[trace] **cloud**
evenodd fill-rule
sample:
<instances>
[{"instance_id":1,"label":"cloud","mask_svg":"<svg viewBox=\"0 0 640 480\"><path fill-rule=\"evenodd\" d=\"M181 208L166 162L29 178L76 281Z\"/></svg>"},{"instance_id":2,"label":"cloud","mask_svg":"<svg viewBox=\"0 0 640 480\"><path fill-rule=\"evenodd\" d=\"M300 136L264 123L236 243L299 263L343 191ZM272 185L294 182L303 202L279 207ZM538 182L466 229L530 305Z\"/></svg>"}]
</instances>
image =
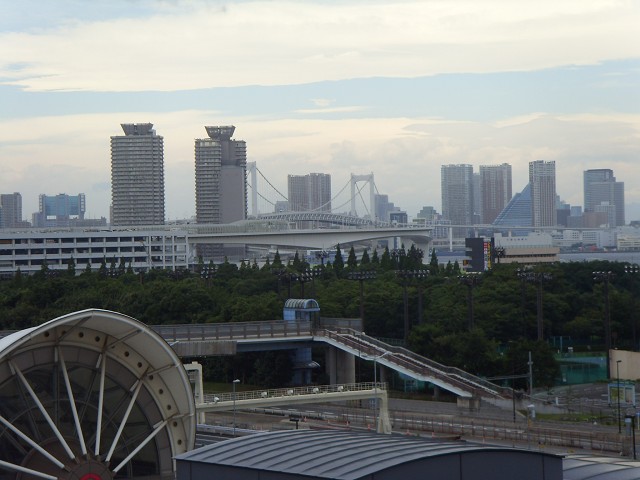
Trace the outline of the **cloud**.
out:
<instances>
[{"instance_id":1,"label":"cloud","mask_svg":"<svg viewBox=\"0 0 640 480\"><path fill-rule=\"evenodd\" d=\"M301 109L295 110L295 113L310 114L340 113L348 113L357 112L365 110L365 107L357 106L345 106L343 107L331 107L321 108Z\"/></svg>"},{"instance_id":2,"label":"cloud","mask_svg":"<svg viewBox=\"0 0 640 480\"><path fill-rule=\"evenodd\" d=\"M144 90L172 91L220 86L298 84L318 81L377 76L397 76L410 77L448 72L478 72L537 69L559 65L597 63L606 60L640 56L640 45L635 41L640 9L637 3L623 0L540 0L536 2L507 2L500 0L436 0L393 2L324 2L262 1L230 2L223 8L216 2L158 2L156 9L148 2L144 15L138 7L129 18L117 17L102 21L86 14L74 22L67 20L47 28L24 32L15 31L0 33L0 76L6 84L19 85L29 90L139 91ZM121 12L127 12L128 2L120 2ZM17 1L12 9L29 8Z\"/></svg>"}]
</instances>

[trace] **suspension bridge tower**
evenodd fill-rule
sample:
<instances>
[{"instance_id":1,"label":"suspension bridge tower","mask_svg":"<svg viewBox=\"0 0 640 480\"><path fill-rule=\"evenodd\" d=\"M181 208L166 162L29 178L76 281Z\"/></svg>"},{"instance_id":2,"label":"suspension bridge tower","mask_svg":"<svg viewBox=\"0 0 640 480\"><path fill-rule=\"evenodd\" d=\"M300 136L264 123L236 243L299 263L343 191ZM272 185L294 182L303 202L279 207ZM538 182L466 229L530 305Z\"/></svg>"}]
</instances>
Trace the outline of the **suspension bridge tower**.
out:
<instances>
[{"instance_id":1,"label":"suspension bridge tower","mask_svg":"<svg viewBox=\"0 0 640 480\"><path fill-rule=\"evenodd\" d=\"M251 194L250 215L255 216L259 215L258 208L258 203L257 180L257 171L256 162L247 162L247 174L250 178Z\"/></svg>"},{"instance_id":2,"label":"suspension bridge tower","mask_svg":"<svg viewBox=\"0 0 640 480\"><path fill-rule=\"evenodd\" d=\"M358 189L356 193L356 189L358 182L364 182L369 184L369 210L368 212L372 221L377 219L376 211L375 190L375 185L373 172L367 175L359 175L351 174L350 184L351 186L351 207L350 214L353 216L357 216L356 207L356 194L360 192L362 188Z\"/></svg>"}]
</instances>

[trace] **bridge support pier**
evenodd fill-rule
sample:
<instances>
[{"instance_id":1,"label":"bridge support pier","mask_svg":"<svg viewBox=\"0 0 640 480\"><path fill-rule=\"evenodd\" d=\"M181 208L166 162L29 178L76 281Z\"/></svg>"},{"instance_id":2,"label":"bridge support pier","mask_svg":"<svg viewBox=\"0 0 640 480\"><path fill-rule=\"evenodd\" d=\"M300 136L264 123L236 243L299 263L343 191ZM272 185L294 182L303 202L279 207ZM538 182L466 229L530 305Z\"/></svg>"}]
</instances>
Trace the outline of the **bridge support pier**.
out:
<instances>
[{"instance_id":1,"label":"bridge support pier","mask_svg":"<svg viewBox=\"0 0 640 480\"><path fill-rule=\"evenodd\" d=\"M339 384L355 383L355 357L348 352L344 351L330 345L325 352L326 359L325 363L326 367L326 373L329 375L330 383L334 385Z\"/></svg>"},{"instance_id":2,"label":"bridge support pier","mask_svg":"<svg viewBox=\"0 0 640 480\"><path fill-rule=\"evenodd\" d=\"M457 399L457 403L458 407L472 411L478 411L480 408L480 397L462 397L458 396Z\"/></svg>"},{"instance_id":3,"label":"bridge support pier","mask_svg":"<svg viewBox=\"0 0 640 480\"><path fill-rule=\"evenodd\" d=\"M384 394L379 396L379 402L378 423L376 426L377 433L390 434L392 433L392 428L389 414L388 403L388 399L387 392L384 390Z\"/></svg>"}]
</instances>

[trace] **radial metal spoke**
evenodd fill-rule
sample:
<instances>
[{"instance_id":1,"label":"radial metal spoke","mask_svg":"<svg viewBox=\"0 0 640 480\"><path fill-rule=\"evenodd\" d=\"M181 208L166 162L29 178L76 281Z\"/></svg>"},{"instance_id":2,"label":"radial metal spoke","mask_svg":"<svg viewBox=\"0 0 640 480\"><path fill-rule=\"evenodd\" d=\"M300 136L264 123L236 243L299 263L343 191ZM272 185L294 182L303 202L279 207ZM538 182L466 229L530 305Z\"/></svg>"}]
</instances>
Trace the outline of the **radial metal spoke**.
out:
<instances>
[{"instance_id":1,"label":"radial metal spoke","mask_svg":"<svg viewBox=\"0 0 640 480\"><path fill-rule=\"evenodd\" d=\"M68 372L61 348L58 347L58 355L69 400L80 445L82 454L86 457L87 451L84 436L82 430L80 421L77 410L76 404L69 377Z\"/></svg>"},{"instance_id":2,"label":"radial metal spoke","mask_svg":"<svg viewBox=\"0 0 640 480\"><path fill-rule=\"evenodd\" d=\"M152 433L149 435L112 471L117 474L119 470L123 467L143 448L166 426L168 420L164 420L157 425Z\"/></svg>"},{"instance_id":3,"label":"radial metal spoke","mask_svg":"<svg viewBox=\"0 0 640 480\"><path fill-rule=\"evenodd\" d=\"M58 477L50 475L34 470L14 464L1 460L0 461L0 467L8 470L13 471L24 473L29 475L50 480L58 480Z\"/></svg>"},{"instance_id":4,"label":"radial metal spoke","mask_svg":"<svg viewBox=\"0 0 640 480\"><path fill-rule=\"evenodd\" d=\"M104 353L102 353L99 360L100 366L100 374L99 389L98 404L97 419L96 432L95 455L98 456L100 452L100 444L101 438L102 422L104 402L104 392L106 371L106 367L107 355Z\"/></svg>"},{"instance_id":5,"label":"radial metal spoke","mask_svg":"<svg viewBox=\"0 0 640 480\"><path fill-rule=\"evenodd\" d=\"M53 432L58 439L70 458L75 459L75 455L64 438L47 411L25 377L24 376L19 368L14 362L10 361L9 364L11 369L16 374L27 390L35 403L51 428Z\"/></svg>"},{"instance_id":6,"label":"radial metal spoke","mask_svg":"<svg viewBox=\"0 0 640 480\"><path fill-rule=\"evenodd\" d=\"M143 384L142 378L137 380L137 381L133 390L133 393L128 406L121 422L116 435L113 441L109 451L105 459L106 462L109 462L111 458L125 426L129 416L135 404L138 395L140 391ZM146 373L142 376L146 375Z\"/></svg>"},{"instance_id":7,"label":"radial metal spoke","mask_svg":"<svg viewBox=\"0 0 640 480\"><path fill-rule=\"evenodd\" d=\"M45 457L53 463L60 468L64 468L65 465L57 459L27 435L12 424L5 418L0 414L0 423L2 423L17 436L23 440Z\"/></svg>"}]
</instances>

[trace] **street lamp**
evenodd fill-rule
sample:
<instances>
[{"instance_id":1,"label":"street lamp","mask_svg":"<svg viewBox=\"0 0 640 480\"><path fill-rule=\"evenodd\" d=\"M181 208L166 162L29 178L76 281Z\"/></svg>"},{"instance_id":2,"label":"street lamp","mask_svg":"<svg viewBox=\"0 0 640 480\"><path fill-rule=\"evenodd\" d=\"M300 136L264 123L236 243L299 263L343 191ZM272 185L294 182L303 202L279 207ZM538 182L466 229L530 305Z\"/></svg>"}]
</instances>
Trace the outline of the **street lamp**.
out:
<instances>
[{"instance_id":1,"label":"street lamp","mask_svg":"<svg viewBox=\"0 0 640 480\"><path fill-rule=\"evenodd\" d=\"M240 381L239 379L234 379L232 383L233 395L233 437L235 437L236 433L236 384L241 382Z\"/></svg>"},{"instance_id":2,"label":"street lamp","mask_svg":"<svg viewBox=\"0 0 640 480\"><path fill-rule=\"evenodd\" d=\"M634 277L630 288L632 295L632 301L635 308L632 308L631 323L632 327L633 347L634 352L638 349L637 338L637 317L636 315L637 311L635 307L636 300L637 296L636 284L636 280L635 276L640 272L640 266L637 264L628 264L630 265L625 265L624 270L625 273Z\"/></svg>"},{"instance_id":3,"label":"street lamp","mask_svg":"<svg viewBox=\"0 0 640 480\"><path fill-rule=\"evenodd\" d=\"M603 282L604 287L603 291L604 299L604 309L605 345L607 360L607 370L608 378L611 378L610 371L610 367L611 359L610 355L611 345L611 330L610 317L609 294L609 287L611 279L615 276L612 271L592 271L594 281L599 282Z\"/></svg>"},{"instance_id":4,"label":"street lamp","mask_svg":"<svg viewBox=\"0 0 640 480\"><path fill-rule=\"evenodd\" d=\"M359 281L360 287L360 302L359 309L360 307L361 328L364 328L364 280L372 280L376 278L376 270L359 270L357 271L352 271L348 273L348 278L351 280L355 280Z\"/></svg>"},{"instance_id":5,"label":"street lamp","mask_svg":"<svg viewBox=\"0 0 640 480\"><path fill-rule=\"evenodd\" d=\"M532 283L536 285L537 293L537 302L536 306L537 320L537 337L541 342L544 338L543 310L542 291L543 282L552 280L552 275L548 273L528 271L524 269L518 269L517 272L518 277L524 281ZM524 293L524 287L523 289L523 295ZM523 303L524 305L524 298Z\"/></svg>"},{"instance_id":6,"label":"street lamp","mask_svg":"<svg viewBox=\"0 0 640 480\"><path fill-rule=\"evenodd\" d=\"M317 269L308 269L301 272L293 273L288 273L289 279L289 297L291 297L291 282L299 282L301 287L300 290L300 298L305 298L305 289L304 285L308 282L313 282L314 278L320 275L321 271Z\"/></svg>"},{"instance_id":7,"label":"street lamp","mask_svg":"<svg viewBox=\"0 0 640 480\"><path fill-rule=\"evenodd\" d=\"M473 293L473 288L480 283L480 278L475 273L470 275L462 275L458 277L460 282L468 287L467 301L468 303L468 325L470 331L473 328L474 324L474 316Z\"/></svg>"},{"instance_id":8,"label":"street lamp","mask_svg":"<svg viewBox=\"0 0 640 480\"><path fill-rule=\"evenodd\" d=\"M617 385L617 416L618 432L620 435L621 431L620 407L620 385L619 364L623 361L621 360L617 360L616 363Z\"/></svg>"},{"instance_id":9,"label":"street lamp","mask_svg":"<svg viewBox=\"0 0 640 480\"><path fill-rule=\"evenodd\" d=\"M421 268L414 270L397 270L396 273L397 277L402 279L403 291L403 307L404 329L404 334L403 336L405 347L408 343L408 339L410 327L408 304L408 294L407 289L409 280L415 278L419 280L426 278L429 270ZM421 288L419 294L419 323L422 323L422 309Z\"/></svg>"}]
</instances>

